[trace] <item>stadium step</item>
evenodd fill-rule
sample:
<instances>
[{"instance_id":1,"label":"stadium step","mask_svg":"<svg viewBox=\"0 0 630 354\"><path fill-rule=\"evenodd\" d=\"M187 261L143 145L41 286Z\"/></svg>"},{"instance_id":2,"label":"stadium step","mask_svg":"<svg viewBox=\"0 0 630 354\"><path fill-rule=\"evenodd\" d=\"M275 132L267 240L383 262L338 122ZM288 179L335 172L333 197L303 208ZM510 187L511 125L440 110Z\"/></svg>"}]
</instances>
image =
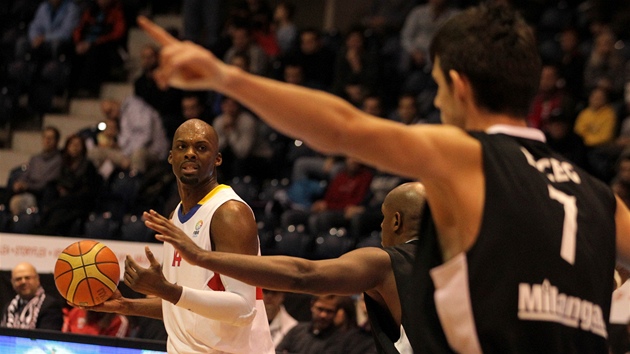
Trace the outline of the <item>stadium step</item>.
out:
<instances>
[{"instance_id":1,"label":"stadium step","mask_svg":"<svg viewBox=\"0 0 630 354\"><path fill-rule=\"evenodd\" d=\"M67 137L81 130L95 125L102 120L102 116L84 116L74 115L52 114L45 114L43 121L43 126L45 127L50 125L56 127L60 132L60 148L62 148Z\"/></svg>"}]
</instances>

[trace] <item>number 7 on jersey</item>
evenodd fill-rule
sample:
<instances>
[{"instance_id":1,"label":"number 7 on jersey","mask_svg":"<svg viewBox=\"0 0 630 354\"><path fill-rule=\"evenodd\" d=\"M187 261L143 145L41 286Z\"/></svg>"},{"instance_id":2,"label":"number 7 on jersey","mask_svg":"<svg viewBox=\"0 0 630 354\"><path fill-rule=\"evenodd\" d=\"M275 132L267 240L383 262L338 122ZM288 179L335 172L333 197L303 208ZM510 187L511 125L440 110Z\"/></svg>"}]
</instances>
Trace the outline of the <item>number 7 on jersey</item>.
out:
<instances>
[{"instance_id":1,"label":"number 7 on jersey","mask_svg":"<svg viewBox=\"0 0 630 354\"><path fill-rule=\"evenodd\" d=\"M577 211L576 198L556 189L552 186L548 185L549 194L550 198L559 202L564 207L564 215L563 230L560 254L562 258L572 265L575 263L576 245L577 223Z\"/></svg>"}]
</instances>

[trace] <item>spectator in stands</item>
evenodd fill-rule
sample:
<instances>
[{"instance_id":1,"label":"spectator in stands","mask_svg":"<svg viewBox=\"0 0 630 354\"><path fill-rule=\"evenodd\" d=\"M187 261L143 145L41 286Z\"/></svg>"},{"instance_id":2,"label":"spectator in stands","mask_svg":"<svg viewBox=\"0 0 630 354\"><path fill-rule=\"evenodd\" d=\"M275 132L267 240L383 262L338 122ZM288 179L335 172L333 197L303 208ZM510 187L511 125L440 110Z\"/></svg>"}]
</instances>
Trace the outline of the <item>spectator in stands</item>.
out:
<instances>
[{"instance_id":1,"label":"spectator in stands","mask_svg":"<svg viewBox=\"0 0 630 354\"><path fill-rule=\"evenodd\" d=\"M28 27L28 33L17 40L15 48L15 59L8 68L8 75L14 85L16 94L28 93L28 106L40 113L49 111L52 106L52 96L64 91L67 85L70 68L68 57L72 50L72 34L79 21L80 10L73 0L48 0L41 3Z\"/></svg>"},{"instance_id":2,"label":"spectator in stands","mask_svg":"<svg viewBox=\"0 0 630 354\"><path fill-rule=\"evenodd\" d=\"M260 75L266 75L268 68L268 57L258 44L253 40L251 30L244 26L238 26L231 30L232 45L225 54L224 61L229 63L237 53L245 53L249 59L249 72Z\"/></svg>"},{"instance_id":3,"label":"spectator in stands","mask_svg":"<svg viewBox=\"0 0 630 354\"><path fill-rule=\"evenodd\" d=\"M58 148L60 133L55 127L49 126L42 131L42 152L35 155L30 158L26 171L18 177L11 187L12 191L11 203L17 203L14 198L21 198L25 196L21 193L28 193L34 195L38 202L41 202L46 188L49 184L55 181L60 177L62 165L62 155Z\"/></svg>"},{"instance_id":4,"label":"spectator in stands","mask_svg":"<svg viewBox=\"0 0 630 354\"><path fill-rule=\"evenodd\" d=\"M572 27L568 27L560 32L559 42L561 51L561 57L559 65L559 76L564 79L564 87L574 100L581 102L584 96L584 68L586 63L586 59L580 49L580 38L577 29Z\"/></svg>"},{"instance_id":5,"label":"spectator in stands","mask_svg":"<svg viewBox=\"0 0 630 354\"><path fill-rule=\"evenodd\" d=\"M288 332L282 341L276 348L277 352L282 353L296 353L309 354L332 353L353 353L352 343L346 341L344 334L334 324L334 318L339 308L339 296L332 295L316 296L311 303L312 320L308 322L301 322Z\"/></svg>"},{"instance_id":6,"label":"spectator in stands","mask_svg":"<svg viewBox=\"0 0 630 354\"><path fill-rule=\"evenodd\" d=\"M346 157L346 167L338 173L333 179L327 188L323 198L314 202L311 208L311 215L309 218L309 229L313 235L322 232L326 232L329 228L339 226L348 226L348 220L345 216L349 208L359 205L366 197L373 175L372 171L357 161Z\"/></svg>"},{"instance_id":7,"label":"spectator in stands","mask_svg":"<svg viewBox=\"0 0 630 354\"><path fill-rule=\"evenodd\" d=\"M387 194L397 186L401 184L406 180L401 177L380 171L376 171L370 183L369 190L364 199L357 205L348 206L344 211L344 216L349 222L349 235L358 240L369 236L371 232L379 230L382 217L381 205L384 201Z\"/></svg>"},{"instance_id":8,"label":"spectator in stands","mask_svg":"<svg viewBox=\"0 0 630 354\"><path fill-rule=\"evenodd\" d=\"M168 137L172 137L175 130L180 123L182 91L171 87L165 88L158 87L154 78L155 69L157 68L159 59L159 48L152 44L146 44L142 49L140 53L140 66L142 71L140 76L134 82L134 94L141 98L158 112L163 121Z\"/></svg>"},{"instance_id":9,"label":"spectator in stands","mask_svg":"<svg viewBox=\"0 0 630 354\"><path fill-rule=\"evenodd\" d=\"M249 57L246 53L242 52L238 52L233 55L228 63L239 68L244 71L249 72L250 68L250 61ZM213 118L221 114L222 110L221 106L224 96L220 93L210 91L210 98L207 102L211 102L211 114Z\"/></svg>"},{"instance_id":10,"label":"spectator in stands","mask_svg":"<svg viewBox=\"0 0 630 354\"><path fill-rule=\"evenodd\" d=\"M352 351L355 353L368 354L377 354L375 343L370 331L358 326L356 303L353 297L347 296L340 297L340 305L334 320L335 325L344 333L345 341L351 344Z\"/></svg>"},{"instance_id":11,"label":"spectator in stands","mask_svg":"<svg viewBox=\"0 0 630 354\"><path fill-rule=\"evenodd\" d=\"M100 85L108 76L113 68L123 66L119 53L119 48L126 46L123 42L127 29L121 4L118 0L94 0L83 13L80 22L73 35L75 47L75 61L73 65L73 81L77 95L84 97L96 97L100 91Z\"/></svg>"},{"instance_id":12,"label":"spectator in stands","mask_svg":"<svg viewBox=\"0 0 630 354\"><path fill-rule=\"evenodd\" d=\"M352 78L347 82L346 82L341 96L354 106L358 108L361 108L365 99L369 93L367 88L363 84L359 82L358 78Z\"/></svg>"},{"instance_id":13,"label":"spectator in stands","mask_svg":"<svg viewBox=\"0 0 630 354\"><path fill-rule=\"evenodd\" d=\"M595 87L589 95L588 106L579 113L575 123L575 132L582 137L586 146L590 148L594 148L613 141L615 136L617 120L616 113L612 106L609 102L607 89L599 87Z\"/></svg>"},{"instance_id":14,"label":"spectator in stands","mask_svg":"<svg viewBox=\"0 0 630 354\"><path fill-rule=\"evenodd\" d=\"M345 45L337 52L333 88L333 92L342 97L346 83L351 81L360 83L369 91L374 91L378 86L380 78L380 69L378 53L367 48L365 42L366 40L363 33L363 28L356 27L349 30L345 38Z\"/></svg>"},{"instance_id":15,"label":"spectator in stands","mask_svg":"<svg viewBox=\"0 0 630 354\"><path fill-rule=\"evenodd\" d=\"M218 35L220 20L220 0L182 0L182 7L183 38L192 41L209 49L213 49L218 39Z\"/></svg>"},{"instance_id":16,"label":"spectator in stands","mask_svg":"<svg viewBox=\"0 0 630 354\"><path fill-rule=\"evenodd\" d=\"M333 82L334 74L335 53L323 44L320 31L313 28L309 28L301 31L300 35L299 48L294 52L288 55L285 60L285 63L295 63L303 68L305 86L319 89L330 90Z\"/></svg>"},{"instance_id":17,"label":"spectator in stands","mask_svg":"<svg viewBox=\"0 0 630 354\"><path fill-rule=\"evenodd\" d=\"M285 82L290 83L296 85L304 86L304 77L303 68L299 64L289 63L284 67L283 74L283 78Z\"/></svg>"},{"instance_id":18,"label":"spectator in stands","mask_svg":"<svg viewBox=\"0 0 630 354\"><path fill-rule=\"evenodd\" d=\"M40 278L35 268L31 263L23 262L18 264L12 269L11 276L11 285L17 294L3 309L0 322L0 327L28 329L37 329L62 330L63 321L62 302L46 293L40 283Z\"/></svg>"},{"instance_id":19,"label":"spectator in stands","mask_svg":"<svg viewBox=\"0 0 630 354\"><path fill-rule=\"evenodd\" d=\"M617 154L614 142L616 132L617 120L616 113L608 98L608 91L602 87L595 87L589 96L588 106L580 112L575 123L574 131L581 137L588 149L587 156L587 161L591 173L605 182L609 182L614 173L614 166Z\"/></svg>"},{"instance_id":20,"label":"spectator in stands","mask_svg":"<svg viewBox=\"0 0 630 354\"><path fill-rule=\"evenodd\" d=\"M361 107L362 110L367 113L379 117L384 117L384 112L381 97L375 94L368 94L363 100Z\"/></svg>"},{"instance_id":21,"label":"spectator in stands","mask_svg":"<svg viewBox=\"0 0 630 354\"><path fill-rule=\"evenodd\" d=\"M297 44L298 32L297 27L293 21L293 18L295 10L295 6L287 1L280 1L276 6L273 13L273 26L276 39L280 49L280 55L283 56L296 49Z\"/></svg>"},{"instance_id":22,"label":"spectator in stands","mask_svg":"<svg viewBox=\"0 0 630 354\"><path fill-rule=\"evenodd\" d=\"M216 117L213 124L219 138L219 150L223 156L223 164L220 172L224 182L236 177L250 176L259 179L268 171L270 159L273 153L267 142L263 141L260 135L260 125L257 119L250 113L243 109L240 103L229 97L224 96L222 100L222 114Z\"/></svg>"},{"instance_id":23,"label":"spectator in stands","mask_svg":"<svg viewBox=\"0 0 630 354\"><path fill-rule=\"evenodd\" d=\"M598 86L607 88L614 99L621 96L625 79L624 75L625 59L615 47L616 38L613 32L606 27L596 35L594 44L584 70L584 88L589 95Z\"/></svg>"},{"instance_id":24,"label":"spectator in stands","mask_svg":"<svg viewBox=\"0 0 630 354\"><path fill-rule=\"evenodd\" d=\"M131 165L131 160L123 153L118 144L118 135L119 133L118 120L108 118L105 121L105 129L96 134L96 143L91 143L92 147L86 143L88 146L88 158L97 169L104 180L108 180L111 174L116 170L123 171L129 170Z\"/></svg>"},{"instance_id":25,"label":"spectator in stands","mask_svg":"<svg viewBox=\"0 0 630 354\"><path fill-rule=\"evenodd\" d=\"M151 163L162 161L166 159L170 144L166 137L163 124L157 111L156 111L141 99L133 95L127 97L121 102L114 100L108 99L101 101L101 109L106 118L115 119L119 122L120 132L118 136L118 144L125 155L131 159L130 171L132 175L145 173Z\"/></svg>"},{"instance_id":26,"label":"spectator in stands","mask_svg":"<svg viewBox=\"0 0 630 354\"><path fill-rule=\"evenodd\" d=\"M408 125L423 123L428 122L419 116L417 103L416 100L416 95L409 93L404 93L399 96L397 106L395 110L390 114L388 118L392 120L401 122Z\"/></svg>"},{"instance_id":27,"label":"spectator in stands","mask_svg":"<svg viewBox=\"0 0 630 354\"><path fill-rule=\"evenodd\" d=\"M406 17L414 5L414 1L400 0L373 0L367 15L362 20L363 25L374 32L379 37L380 43L392 45L390 40L399 34ZM382 48L385 50L388 48Z\"/></svg>"},{"instance_id":28,"label":"spectator in stands","mask_svg":"<svg viewBox=\"0 0 630 354\"><path fill-rule=\"evenodd\" d=\"M28 36L19 39L16 45L16 58L20 59L24 59L27 54L31 54L29 60L48 60L53 58L57 58L60 54L64 54L64 47L71 45L72 41L72 34L79 22L80 11L77 5L71 0L47 0L40 4L35 15L28 28Z\"/></svg>"},{"instance_id":29,"label":"spectator in stands","mask_svg":"<svg viewBox=\"0 0 630 354\"><path fill-rule=\"evenodd\" d=\"M345 158L345 167L335 175L325 190L323 198L316 200L311 204L308 212L300 209L294 209L285 211L281 216L281 225L285 228L291 224L306 224L307 219L309 232L313 235L326 232L333 227L347 227L349 222L345 217L345 213L348 208L359 205L363 201L367 194L373 174L369 168L350 158Z\"/></svg>"},{"instance_id":30,"label":"spectator in stands","mask_svg":"<svg viewBox=\"0 0 630 354\"><path fill-rule=\"evenodd\" d=\"M434 34L440 26L458 12L450 6L450 0L429 0L428 3L416 6L409 13L406 18L400 34L402 50L400 72L406 75L404 89L417 92L424 90L432 81L430 76L431 66L429 55L429 44Z\"/></svg>"},{"instance_id":31,"label":"spectator in stands","mask_svg":"<svg viewBox=\"0 0 630 354\"><path fill-rule=\"evenodd\" d=\"M188 92L183 95L181 102L181 112L183 119L182 121L194 118L200 119L209 124L212 124L213 118L210 111L206 106L207 98L206 100L207 95L206 92Z\"/></svg>"},{"instance_id":32,"label":"spectator in stands","mask_svg":"<svg viewBox=\"0 0 630 354\"><path fill-rule=\"evenodd\" d=\"M109 336L123 338L127 336L129 329L129 320L123 315L111 313L96 312L80 308L72 308L68 313L66 322L64 323L63 332L102 336Z\"/></svg>"},{"instance_id":33,"label":"spectator in stands","mask_svg":"<svg viewBox=\"0 0 630 354\"><path fill-rule=\"evenodd\" d=\"M527 118L529 126L546 131L546 125L549 119L552 115L561 116L572 117L574 113L574 104L571 98L565 93L563 89L559 87L560 82L560 78L558 74L558 68L552 64L547 64L542 67L539 89L531 105L530 111Z\"/></svg>"},{"instance_id":34,"label":"spectator in stands","mask_svg":"<svg viewBox=\"0 0 630 354\"><path fill-rule=\"evenodd\" d=\"M286 310L283 304L284 302L285 296L284 292L275 291L263 289L263 299L271 333L272 339L274 346L278 346L286 334L298 323Z\"/></svg>"},{"instance_id":35,"label":"spectator in stands","mask_svg":"<svg viewBox=\"0 0 630 354\"><path fill-rule=\"evenodd\" d=\"M74 236L72 227L75 226L78 233L79 227L94 208L94 202L102 182L101 178L93 164L87 157L85 141L79 135L73 135L67 138L62 154L62 164L61 173L48 196L49 200L44 201L41 224L36 233L49 235Z\"/></svg>"},{"instance_id":36,"label":"spectator in stands","mask_svg":"<svg viewBox=\"0 0 630 354\"><path fill-rule=\"evenodd\" d=\"M547 143L552 149L563 155L577 165L585 169L589 169L587 158L587 150L582 138L573 131L573 122L571 117L559 113L557 114L552 114L547 120L545 132Z\"/></svg>"}]
</instances>

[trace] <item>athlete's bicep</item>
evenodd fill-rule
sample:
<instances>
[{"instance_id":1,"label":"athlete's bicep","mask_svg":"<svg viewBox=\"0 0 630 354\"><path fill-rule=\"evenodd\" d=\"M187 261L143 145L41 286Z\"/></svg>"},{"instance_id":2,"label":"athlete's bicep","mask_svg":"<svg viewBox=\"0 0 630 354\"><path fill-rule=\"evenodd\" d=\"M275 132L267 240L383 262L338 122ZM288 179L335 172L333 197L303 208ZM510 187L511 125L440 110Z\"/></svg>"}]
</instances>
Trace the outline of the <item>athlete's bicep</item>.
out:
<instances>
[{"instance_id":1,"label":"athlete's bicep","mask_svg":"<svg viewBox=\"0 0 630 354\"><path fill-rule=\"evenodd\" d=\"M255 255L258 254L257 226L252 212L247 205L239 201L232 200L225 203L217 209L211 221L210 234L213 250L217 251L235 253Z\"/></svg>"},{"instance_id":2,"label":"athlete's bicep","mask_svg":"<svg viewBox=\"0 0 630 354\"><path fill-rule=\"evenodd\" d=\"M470 165L480 166L481 147L478 141L459 128L451 126L437 125L406 125L378 118L370 118L352 123L347 123L348 134L342 136L339 143L349 155L380 169L414 179L452 178L462 172L466 172Z\"/></svg>"}]
</instances>

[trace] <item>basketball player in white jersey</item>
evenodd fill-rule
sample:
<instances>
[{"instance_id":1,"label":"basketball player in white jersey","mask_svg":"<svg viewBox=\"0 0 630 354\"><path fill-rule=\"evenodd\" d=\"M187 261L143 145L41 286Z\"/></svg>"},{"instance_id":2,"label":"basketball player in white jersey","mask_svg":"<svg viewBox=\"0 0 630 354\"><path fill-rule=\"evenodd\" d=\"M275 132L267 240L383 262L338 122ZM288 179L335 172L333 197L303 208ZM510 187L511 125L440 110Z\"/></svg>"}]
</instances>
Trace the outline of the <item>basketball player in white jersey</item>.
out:
<instances>
[{"instance_id":1,"label":"basketball player in white jersey","mask_svg":"<svg viewBox=\"0 0 630 354\"><path fill-rule=\"evenodd\" d=\"M128 315L145 316L163 319L168 334L167 349L169 353L275 353L260 289L188 263L169 245L165 243L162 267L147 247L146 254L151 264L149 268L140 267L131 257L127 257L124 277L125 283L134 290L154 297L142 299L127 299L116 293L113 299L90 309ZM179 228L200 247L209 251L221 251L253 255L260 255L256 224L251 208L228 186L217 183L217 168L223 160L218 150L218 138L213 128L202 120L192 119L183 123L176 131L168 158L176 177L181 201L171 217L171 222Z\"/></svg>"}]
</instances>

